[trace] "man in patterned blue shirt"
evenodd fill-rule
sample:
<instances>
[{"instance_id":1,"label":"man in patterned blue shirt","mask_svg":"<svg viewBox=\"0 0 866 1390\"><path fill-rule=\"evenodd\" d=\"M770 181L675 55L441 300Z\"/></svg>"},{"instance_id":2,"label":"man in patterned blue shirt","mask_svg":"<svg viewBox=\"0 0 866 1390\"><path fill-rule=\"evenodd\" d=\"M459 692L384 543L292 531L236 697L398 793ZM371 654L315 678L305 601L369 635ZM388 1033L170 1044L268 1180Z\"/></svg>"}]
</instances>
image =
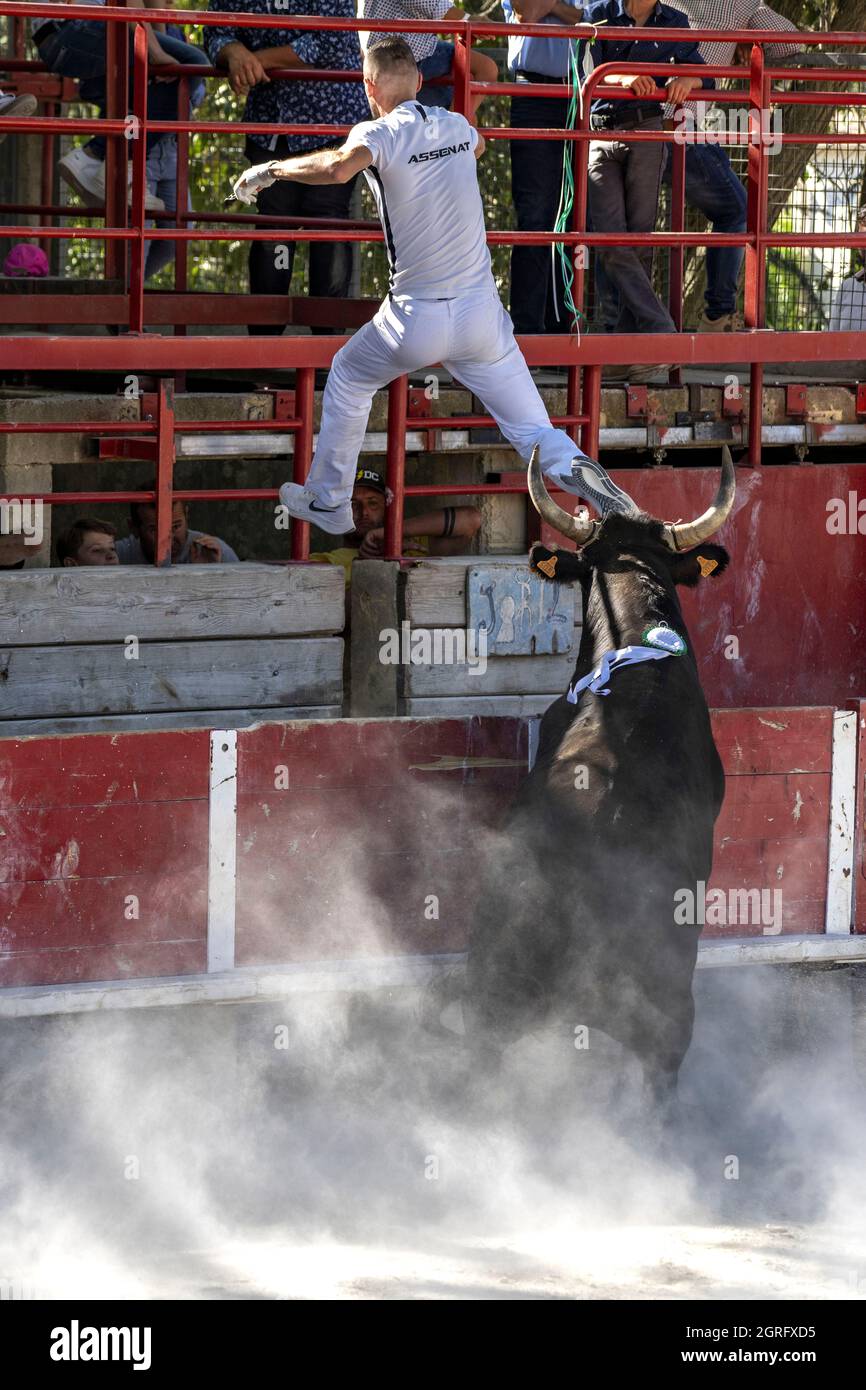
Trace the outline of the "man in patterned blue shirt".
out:
<instances>
[{"instance_id":1,"label":"man in patterned blue shirt","mask_svg":"<svg viewBox=\"0 0 866 1390\"><path fill-rule=\"evenodd\" d=\"M351 127L370 115L362 82L271 80L268 70L306 67L361 72L362 58L357 32L317 32L288 28L252 28L239 24L205 28L205 47L214 66L226 69L233 92L246 98L245 123L332 124ZM265 216L348 218L355 179L345 184L314 186L281 181L259 192L256 209ZM317 242L310 245L309 291L312 296L345 297L348 293L352 264L349 242ZM295 243L288 242L288 254L274 242L251 242L249 257L250 291L254 294L289 294ZM268 155L277 159L337 144L342 136L262 135L246 136L246 156L252 164L259 164ZM354 0L279 0L279 13L356 18ZM209 9L218 12L234 11L243 14L272 14L270 0L210 0ZM261 334L283 332L279 325L257 325L248 331Z\"/></svg>"}]
</instances>

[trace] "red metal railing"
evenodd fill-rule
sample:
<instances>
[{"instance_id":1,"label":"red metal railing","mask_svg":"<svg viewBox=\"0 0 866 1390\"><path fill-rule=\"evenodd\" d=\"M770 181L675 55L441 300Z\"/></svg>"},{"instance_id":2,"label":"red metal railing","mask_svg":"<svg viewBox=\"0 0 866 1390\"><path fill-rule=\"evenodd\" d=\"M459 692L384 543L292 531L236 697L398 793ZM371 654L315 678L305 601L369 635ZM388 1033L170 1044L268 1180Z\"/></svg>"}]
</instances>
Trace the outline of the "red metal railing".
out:
<instances>
[{"instance_id":1,"label":"red metal railing","mask_svg":"<svg viewBox=\"0 0 866 1390\"><path fill-rule=\"evenodd\" d=\"M21 57L20 26L23 16L106 20L109 64L108 117L102 121L35 118L4 121L5 129L51 137L58 132L108 134L105 209L87 209L88 217L105 216L104 228L60 227L52 219L71 213L50 203L43 161L43 205L14 208L48 217L37 232L45 239L98 238L105 246L106 278L125 280L129 249L129 290L86 303L83 318L90 323L125 323L128 332L110 343L101 338L0 338L0 370L115 370L122 342L124 372L161 372L156 417L151 423L0 426L0 432L78 432L147 435L157 469L156 493L29 494L48 503L156 499L158 564L168 562L171 499L268 497L270 489L173 491L172 476L176 433L272 428L295 433L293 476L302 482L312 459L314 369L328 366L344 338L183 337L189 324L285 322L287 301L275 296L189 294L185 251L189 241L381 241L378 225L354 222L293 226L254 214L186 213L189 136L198 133L346 134L346 127L189 121L188 78L225 75L204 67L182 68L178 121L149 121L146 110L147 58L144 21L284 28L286 15L218 14L37 3L24 5L0 0L0 10L18 23L16 54L0 67L36 78L45 67ZM718 335L674 334L523 337L520 344L530 365L567 367L567 413L557 420L593 455L599 448L601 365L657 362L709 366L735 358L750 364L749 464L760 465L763 364L798 357L814 360L855 360L863 355L862 333L765 333L767 248L807 246L865 247L866 234L769 233L767 226L768 150L759 138L748 145L748 225L744 234L684 233L684 145L672 131L590 131L589 106L594 94L632 101L632 93L602 84L610 70L653 73L653 64L619 63L595 68L585 87L581 121L575 130L483 128L486 139L559 139L572 143L576 193L571 232L489 231L489 244L648 245L671 251L671 308L680 328L683 257L686 246L745 246L745 333ZM591 233L585 229L589 141L612 139L674 143L672 231L647 234ZM237 368L239 361L250 370L296 369L296 408L290 420L177 424L169 376L193 369ZM866 103L866 92L780 92L772 81L790 79L842 83L863 80L861 69L814 72L765 66L763 45L866 47L866 35L760 32L726 31L727 40L752 45L750 68L680 66L677 72L747 80L748 90L712 92L712 103L746 104L756 113L787 104L856 105ZM401 377L389 387L387 477L395 498L387 517L386 554L400 556L404 496L518 490L478 486L404 486L406 426L437 430L489 425L486 416L414 417L409 413L407 379ZM466 47L476 38L504 39L516 33L567 39L592 37L592 26L506 25L469 21L445 25L455 38L455 108L468 112L472 95L526 95L521 83L472 83ZM165 228L145 226L145 135L152 130L178 133L178 212L164 215L180 225ZM81 298L56 295L0 302L0 319L8 323L81 321ZM175 295L144 291L144 242L162 238L177 243ZM131 216L126 200L127 46L117 25L134 24L133 113L139 136L133 143ZM307 30L367 30L371 21L292 16L292 27ZM331 322L362 323L375 310L372 304L330 300ZM781 135L782 144L860 144L866 134ZM285 80L360 80L360 73L289 70L270 75ZM442 22L408 21L375 26L399 32L440 32ZM293 526L292 558L308 554L307 527ZM532 96L563 97L567 85L533 83ZM583 259L574 254L576 302L580 304L584 285ZM146 323L173 325L174 338L145 333ZM1 235L33 237L33 226L4 227ZM633 31L605 28L606 38L633 38ZM654 30L653 38L682 38L682 31ZM691 30L696 39L718 39L717 31ZM223 221L225 229L187 225Z\"/></svg>"}]
</instances>

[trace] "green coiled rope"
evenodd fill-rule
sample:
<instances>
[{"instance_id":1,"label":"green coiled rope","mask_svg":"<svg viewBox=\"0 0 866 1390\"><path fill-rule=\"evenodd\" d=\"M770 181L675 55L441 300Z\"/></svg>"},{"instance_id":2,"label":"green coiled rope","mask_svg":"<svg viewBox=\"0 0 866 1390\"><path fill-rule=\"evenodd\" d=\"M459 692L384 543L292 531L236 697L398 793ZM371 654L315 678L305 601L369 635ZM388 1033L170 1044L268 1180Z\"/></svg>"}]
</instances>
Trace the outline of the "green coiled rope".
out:
<instances>
[{"instance_id":1,"label":"green coiled rope","mask_svg":"<svg viewBox=\"0 0 866 1390\"><path fill-rule=\"evenodd\" d=\"M583 65L586 48L586 39L569 40L569 78L570 92L566 116L566 129L572 130L576 128L581 107L581 88ZM572 330L579 333L581 320L585 317L574 302L573 294L574 276L573 255L571 245L556 241L552 247L554 259L554 271L557 256L559 258L563 291L564 306L571 318ZM575 195L572 142L563 141L563 172L559 207L554 228L557 233L569 231ZM556 288L556 276L554 272L554 293Z\"/></svg>"}]
</instances>

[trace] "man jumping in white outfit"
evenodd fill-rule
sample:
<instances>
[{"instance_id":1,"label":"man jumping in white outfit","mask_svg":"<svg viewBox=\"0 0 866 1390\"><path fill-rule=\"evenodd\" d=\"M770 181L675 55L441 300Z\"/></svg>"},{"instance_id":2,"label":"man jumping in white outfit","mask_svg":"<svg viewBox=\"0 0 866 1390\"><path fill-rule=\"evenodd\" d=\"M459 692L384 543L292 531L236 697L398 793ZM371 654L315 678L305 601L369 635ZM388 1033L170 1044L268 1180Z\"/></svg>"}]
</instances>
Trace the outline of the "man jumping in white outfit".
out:
<instances>
[{"instance_id":1,"label":"man jumping in white outfit","mask_svg":"<svg viewBox=\"0 0 866 1390\"><path fill-rule=\"evenodd\" d=\"M312 153L249 168L233 185L234 197L249 204L260 189L283 177L309 183L344 182L363 171L374 196L384 231L390 270L390 292L372 320L356 333L334 357L324 394L322 424L307 484L285 483L279 494L290 515L338 535L352 530L351 493L374 393L397 377L439 363L480 399L516 451L527 462L538 444L542 471L562 488L593 503L601 513L637 511L635 504L564 432L553 428L517 342L493 280L475 162L486 144L478 131L460 114L423 106L415 100L422 79L408 45L396 36L366 50L364 84L374 119L354 126L341 149Z\"/></svg>"}]
</instances>

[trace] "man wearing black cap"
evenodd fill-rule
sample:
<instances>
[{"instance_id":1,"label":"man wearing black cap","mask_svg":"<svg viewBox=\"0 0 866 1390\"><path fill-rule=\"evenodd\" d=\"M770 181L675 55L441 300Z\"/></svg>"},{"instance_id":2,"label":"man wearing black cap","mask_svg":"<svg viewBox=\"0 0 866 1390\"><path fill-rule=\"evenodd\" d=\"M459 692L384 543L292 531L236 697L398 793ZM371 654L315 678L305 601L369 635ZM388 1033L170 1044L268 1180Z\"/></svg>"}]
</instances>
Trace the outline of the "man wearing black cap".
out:
<instances>
[{"instance_id":1,"label":"man wearing black cap","mask_svg":"<svg viewBox=\"0 0 866 1390\"><path fill-rule=\"evenodd\" d=\"M351 566L355 559L378 558L384 554L384 531L386 510L392 498L382 472L361 464L357 469L351 502L354 530L345 537L346 544L336 549L309 555L311 560L343 565L348 584L351 576ZM419 516L403 519L403 555L449 555L465 553L472 538L481 526L481 515L477 508L469 506L449 507L429 510Z\"/></svg>"}]
</instances>

